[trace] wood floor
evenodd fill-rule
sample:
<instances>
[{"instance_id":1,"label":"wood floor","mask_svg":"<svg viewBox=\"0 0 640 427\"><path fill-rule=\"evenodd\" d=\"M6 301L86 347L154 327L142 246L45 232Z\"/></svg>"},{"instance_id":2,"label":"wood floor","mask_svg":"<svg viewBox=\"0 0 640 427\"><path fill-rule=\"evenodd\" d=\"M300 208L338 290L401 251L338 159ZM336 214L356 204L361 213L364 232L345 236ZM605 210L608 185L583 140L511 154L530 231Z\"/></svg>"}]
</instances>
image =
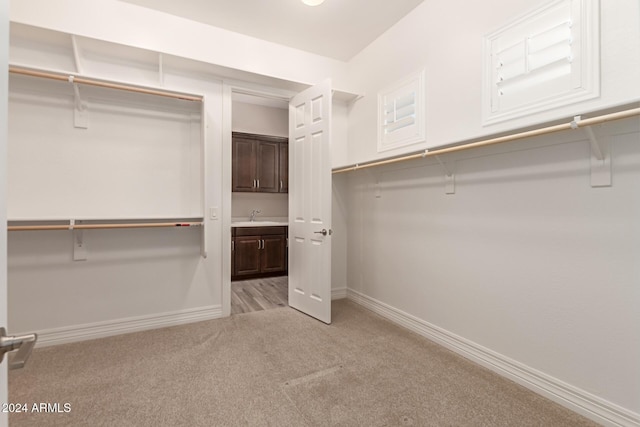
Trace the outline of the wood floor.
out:
<instances>
[{"instance_id":1,"label":"wood floor","mask_svg":"<svg viewBox=\"0 0 640 427\"><path fill-rule=\"evenodd\" d=\"M275 277L231 282L231 314L238 314L271 309L286 306L288 305L288 276Z\"/></svg>"}]
</instances>

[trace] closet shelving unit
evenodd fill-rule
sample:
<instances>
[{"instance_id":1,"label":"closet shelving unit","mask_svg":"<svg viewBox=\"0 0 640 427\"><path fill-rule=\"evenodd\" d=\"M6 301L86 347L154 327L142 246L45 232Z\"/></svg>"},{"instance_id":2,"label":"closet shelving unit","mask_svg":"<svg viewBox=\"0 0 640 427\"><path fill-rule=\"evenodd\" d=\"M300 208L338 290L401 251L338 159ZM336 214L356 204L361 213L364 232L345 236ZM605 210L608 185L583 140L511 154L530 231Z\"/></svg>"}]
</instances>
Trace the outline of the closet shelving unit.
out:
<instances>
[{"instance_id":1,"label":"closet shelving unit","mask_svg":"<svg viewBox=\"0 0 640 427\"><path fill-rule=\"evenodd\" d=\"M109 230L114 229L149 228L181 228L200 227L202 239L201 246L201 257L207 258L206 229L204 218L204 194L206 186L206 155L204 115L204 97L197 95L184 93L157 88L83 76L76 73L70 73L16 65L10 65L9 70L10 74L68 82L73 86L76 98L76 109L81 105L77 85L86 85L95 86L112 90L125 91L154 96L172 98L180 100L200 103L201 141L201 157L200 162L202 182L202 193L200 197L200 214L196 216L164 216L137 218L106 218L102 219L74 218L8 218L8 231L84 230L93 229Z\"/></svg>"}]
</instances>

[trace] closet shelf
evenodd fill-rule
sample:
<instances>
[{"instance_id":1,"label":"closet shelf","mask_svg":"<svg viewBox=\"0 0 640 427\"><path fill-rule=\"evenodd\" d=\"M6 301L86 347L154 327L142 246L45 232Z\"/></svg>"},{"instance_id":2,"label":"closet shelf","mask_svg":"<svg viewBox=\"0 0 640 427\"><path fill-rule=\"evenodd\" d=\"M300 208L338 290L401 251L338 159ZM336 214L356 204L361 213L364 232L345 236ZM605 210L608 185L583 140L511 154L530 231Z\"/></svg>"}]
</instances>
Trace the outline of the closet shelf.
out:
<instances>
[{"instance_id":1,"label":"closet shelf","mask_svg":"<svg viewBox=\"0 0 640 427\"><path fill-rule=\"evenodd\" d=\"M128 84L86 77L75 74L55 72L44 70L14 66L9 66L9 73L62 81L67 81L73 84L82 84L96 86L113 89L166 97L184 100L200 102L203 101L203 96L193 95L170 91L154 88Z\"/></svg>"},{"instance_id":2,"label":"closet shelf","mask_svg":"<svg viewBox=\"0 0 640 427\"><path fill-rule=\"evenodd\" d=\"M114 229L137 228L157 228L180 227L203 227L203 218L177 219L125 221L121 220L62 220L33 220L27 221L19 220L9 221L8 231L29 231L52 230L75 230L98 229Z\"/></svg>"},{"instance_id":3,"label":"closet shelf","mask_svg":"<svg viewBox=\"0 0 640 427\"><path fill-rule=\"evenodd\" d=\"M592 141L592 147L598 143L593 141L595 138L590 131L589 126L597 125L611 121L624 119L632 117L640 116L640 108L629 109L585 119L580 119L580 116L575 116L572 121L556 125L536 129L469 143L441 148L428 149L399 157L388 158L379 160L357 163L350 166L339 167L332 170L332 174L344 173L366 168L374 167L433 156L437 156L449 153L514 141L537 136L545 135L561 131L576 129L581 128L589 129L589 136ZM593 149L599 153L599 157L603 157L598 149Z\"/></svg>"}]
</instances>

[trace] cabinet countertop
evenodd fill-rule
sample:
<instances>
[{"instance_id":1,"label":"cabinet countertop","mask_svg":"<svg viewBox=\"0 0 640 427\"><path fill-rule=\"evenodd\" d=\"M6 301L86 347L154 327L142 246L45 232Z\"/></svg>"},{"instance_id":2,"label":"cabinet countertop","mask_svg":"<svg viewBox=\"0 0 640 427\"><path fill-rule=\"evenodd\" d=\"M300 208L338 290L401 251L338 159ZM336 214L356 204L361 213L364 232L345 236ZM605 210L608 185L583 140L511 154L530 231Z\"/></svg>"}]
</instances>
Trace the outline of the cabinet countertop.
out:
<instances>
[{"instance_id":1,"label":"cabinet countertop","mask_svg":"<svg viewBox=\"0 0 640 427\"><path fill-rule=\"evenodd\" d=\"M253 222L247 221L237 221L231 223L231 227L259 227L280 226L288 226L288 222L284 221L262 221L258 220Z\"/></svg>"}]
</instances>

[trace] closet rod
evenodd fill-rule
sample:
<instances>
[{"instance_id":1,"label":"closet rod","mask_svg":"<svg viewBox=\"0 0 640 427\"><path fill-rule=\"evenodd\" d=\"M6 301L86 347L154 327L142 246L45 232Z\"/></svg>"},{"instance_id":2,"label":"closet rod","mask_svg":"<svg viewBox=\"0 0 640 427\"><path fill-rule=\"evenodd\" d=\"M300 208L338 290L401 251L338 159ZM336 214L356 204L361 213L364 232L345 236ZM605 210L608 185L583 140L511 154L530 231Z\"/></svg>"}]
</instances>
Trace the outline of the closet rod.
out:
<instances>
[{"instance_id":1,"label":"closet rod","mask_svg":"<svg viewBox=\"0 0 640 427\"><path fill-rule=\"evenodd\" d=\"M145 228L178 227L185 227L202 226L203 222L172 222L168 223L133 223L111 224L102 224L98 223L94 224L90 224L42 225L22 225L8 226L8 231L26 231L49 230L55 230L98 229L110 229L133 228Z\"/></svg>"},{"instance_id":2,"label":"closet rod","mask_svg":"<svg viewBox=\"0 0 640 427\"><path fill-rule=\"evenodd\" d=\"M361 169L395 163L454 152L512 141L537 136L553 133L565 130L573 129L595 125L610 121L618 120L640 115L640 108L634 108L609 114L602 115L587 119L576 120L566 123L513 134L466 144L439 149L431 151L426 150L419 153L412 154L396 158L377 161L373 161L333 170L332 174L354 171Z\"/></svg>"},{"instance_id":3,"label":"closet rod","mask_svg":"<svg viewBox=\"0 0 640 427\"><path fill-rule=\"evenodd\" d=\"M69 74L59 74L10 66L8 71L11 73L35 77L45 78L73 83L83 84L140 93L161 96L178 99L192 101L202 101L202 97L171 92L154 89L150 89L129 85L109 82L85 78Z\"/></svg>"}]
</instances>

